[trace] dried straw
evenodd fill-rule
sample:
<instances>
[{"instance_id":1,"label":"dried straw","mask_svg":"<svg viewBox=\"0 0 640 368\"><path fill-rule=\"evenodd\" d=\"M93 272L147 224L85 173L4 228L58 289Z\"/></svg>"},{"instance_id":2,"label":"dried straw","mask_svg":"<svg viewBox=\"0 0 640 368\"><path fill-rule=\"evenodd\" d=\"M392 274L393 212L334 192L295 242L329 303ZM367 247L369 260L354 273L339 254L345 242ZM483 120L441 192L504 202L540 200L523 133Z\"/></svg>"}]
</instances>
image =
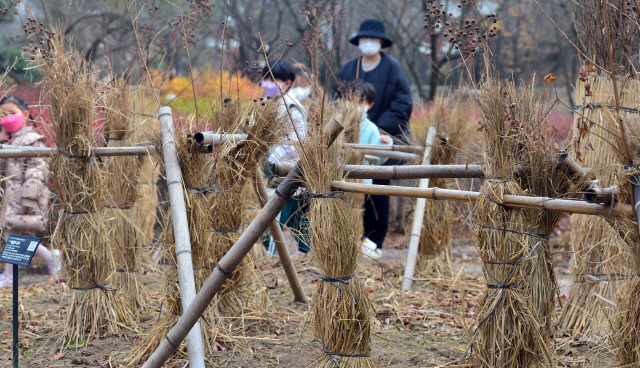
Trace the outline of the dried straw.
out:
<instances>
[{"instance_id":1,"label":"dried straw","mask_svg":"<svg viewBox=\"0 0 640 368\"><path fill-rule=\"evenodd\" d=\"M436 97L426 119L411 123L411 142L415 145L425 145L428 130L431 126L435 126L438 136L431 152L431 164L438 165L454 164L458 153L462 151L462 147L468 144L476 132L475 124L471 124L472 105L460 97L453 97L441 94ZM452 265L450 259L450 252L452 236L453 212L453 207L449 202L441 201L427 201L418 252L419 257L417 269L427 277L451 277ZM450 186L451 180L435 178L430 180L429 184L431 187L446 188ZM413 211L406 215L407 218L413 218Z\"/></svg>"},{"instance_id":2,"label":"dried straw","mask_svg":"<svg viewBox=\"0 0 640 368\"><path fill-rule=\"evenodd\" d=\"M115 273L112 278L113 284L120 294L134 310L139 310L147 305L149 298L147 293L140 281L136 272L140 262L141 230L136 223L132 210L138 198L139 177L142 160L142 156L124 156L120 157L110 157L104 160L104 164L108 173L106 183L110 196L109 204L105 210L106 214L112 222L109 230L115 266ZM128 89L125 82L120 79L115 79L112 84L106 87L104 94L104 116L103 135L107 145L113 147L128 146L134 130L133 121L133 112L130 107Z\"/></svg>"},{"instance_id":3,"label":"dried straw","mask_svg":"<svg viewBox=\"0 0 640 368\"><path fill-rule=\"evenodd\" d=\"M575 278L570 290L560 318L560 327L564 332L576 337L599 340L609 335L610 318L615 312L615 306L620 300L622 294L626 294L630 283L629 279L612 280L605 282L598 281L598 278L610 280L610 277L601 275L625 275L632 271L633 263L622 238L605 218L577 214L571 216L571 240L574 254L572 268ZM593 175L598 179L597 186L608 187L617 184L617 171L620 161L618 146L615 142L619 139L617 121L607 109L589 108L582 108L574 116L574 136L579 137L574 148L582 166L591 167ZM585 82L578 81L576 91L576 100L610 105L614 104L611 81L606 78L598 77L589 83L593 96L585 99ZM625 106L638 100L634 93L624 93L623 98Z\"/></svg>"},{"instance_id":4,"label":"dried straw","mask_svg":"<svg viewBox=\"0 0 640 368\"><path fill-rule=\"evenodd\" d=\"M625 247L618 250L631 256L627 259L630 265L626 274L620 274L622 279L628 279L626 287L619 295L618 307L615 314L611 319L611 334L609 338L619 366L638 366L640 362L640 309L637 302L640 297L640 255L640 235L637 219L627 218L607 219L608 223L624 242ZM631 193L631 183L638 183L637 177L640 171L636 166L625 170L624 165L628 163L640 163L640 117L634 112L630 113L626 110L622 112L607 108L603 111L606 122L623 123L624 135L615 137L615 147L621 147L624 142L630 149L630 157L625 157L619 151L615 166L615 183L621 191L617 194L617 200L623 203L632 203L632 199L638 201ZM638 101L638 94L640 90L640 85L637 80L620 77L618 81L618 94L613 96L614 104L634 109L640 108Z\"/></svg>"},{"instance_id":5,"label":"dried straw","mask_svg":"<svg viewBox=\"0 0 640 368\"><path fill-rule=\"evenodd\" d=\"M320 198L311 199L308 214L311 251L322 275L332 278L354 277L344 280L346 283L324 281L320 283L313 299L312 316L315 338L314 343L323 353L315 362L317 367L349 366L355 368L373 366L370 357L370 328L371 306L360 281L355 277L356 263L360 249L360 232L352 226L357 222L359 214L342 198ZM343 179L343 163L339 158L341 149L340 144L334 144L328 150L319 137L323 121L318 115L310 117L312 125L305 143L299 163L303 173L302 183L308 191L316 193L331 193L330 181Z\"/></svg>"},{"instance_id":6,"label":"dried straw","mask_svg":"<svg viewBox=\"0 0 640 368\"><path fill-rule=\"evenodd\" d=\"M140 168L138 194L138 200L134 206L133 212L138 220L138 225L140 229L139 247L151 244L154 239L154 229L157 222L158 192L157 184L159 177L159 172L155 161L150 157L142 157ZM148 140L150 134L155 135L159 135L157 120L153 118L156 114L159 108L157 102L153 96L153 90L142 86L133 86L129 88L129 100L133 114L133 123L134 127L131 141L136 143ZM143 257L148 255L145 251Z\"/></svg>"},{"instance_id":7,"label":"dried straw","mask_svg":"<svg viewBox=\"0 0 640 368\"><path fill-rule=\"evenodd\" d=\"M91 154L95 146L94 117L95 104L93 82L87 66L65 51L63 37L56 33L50 41L48 51L40 50L35 56L35 61L43 77L43 84L51 104L50 113L55 133L54 138L60 153L55 158L52 165L53 179L63 211L52 238L52 246L61 250L63 263L62 272L68 281L72 294L65 321L65 336L67 340L90 340L101 332L119 332L122 325L132 326L133 322L131 311L111 286L109 279L115 268L106 229L110 226L109 220L101 210L105 198L103 165Z\"/></svg>"},{"instance_id":8,"label":"dried straw","mask_svg":"<svg viewBox=\"0 0 640 368\"><path fill-rule=\"evenodd\" d=\"M336 115L341 123L344 127L341 140L347 143L359 143L360 139L360 128L362 116L357 107L361 96L353 96L353 92L344 94L342 99L337 100L336 105L332 107L335 111ZM358 216L353 224L355 231L364 234L364 228L363 220L365 195L360 193L345 193L342 198L348 203L350 207L356 211ZM348 164L355 164L359 165L363 163L364 155L362 150L352 150L347 151L345 157L348 157ZM351 182L362 183L362 179L346 179Z\"/></svg>"},{"instance_id":9,"label":"dried straw","mask_svg":"<svg viewBox=\"0 0 640 368\"><path fill-rule=\"evenodd\" d=\"M479 100L485 137L486 173L489 178L481 187L482 196L478 202L476 210L478 228L477 249L485 265L485 278L489 287L479 305L477 331L472 345L476 364L485 367L506 367L553 366L553 351L550 347L551 325L557 288L551 260L547 234L551 232L559 217L558 213L506 208L501 203L501 197L507 194L556 197L569 191L569 177L556 169L555 157L545 143L544 128L541 124L541 105L532 88L527 85L517 89L512 82L504 83L490 79L484 84ZM515 176L515 165L523 165L530 169Z\"/></svg>"},{"instance_id":10,"label":"dried straw","mask_svg":"<svg viewBox=\"0 0 640 368\"><path fill-rule=\"evenodd\" d=\"M228 141L210 156L198 152L197 146L186 138L187 132L192 133L197 124L193 118L186 122L176 136L176 145L184 183L196 287L199 290L219 261L236 241L242 229L246 206L241 190L251 182L257 166L273 144L281 138L281 125L276 117L277 109L275 102L268 101L264 105L254 104L241 109L231 103L225 103L220 131L231 134L243 132L249 135L240 147ZM242 287L247 280L255 283L252 260L245 258L225 284L203 315L202 334L206 354L217 351L217 344L237 344L235 336L261 319L260 315L268 310L264 304L251 310L253 304L262 302L251 296L260 296L260 291L251 295ZM170 214L166 214L160 241L164 245L163 254L170 266L165 273L165 290L159 321L150 332L138 341L126 359L126 365L133 366L155 349L182 313L180 295L177 286L177 273L173 231ZM179 351L184 354L184 344Z\"/></svg>"}]
</instances>

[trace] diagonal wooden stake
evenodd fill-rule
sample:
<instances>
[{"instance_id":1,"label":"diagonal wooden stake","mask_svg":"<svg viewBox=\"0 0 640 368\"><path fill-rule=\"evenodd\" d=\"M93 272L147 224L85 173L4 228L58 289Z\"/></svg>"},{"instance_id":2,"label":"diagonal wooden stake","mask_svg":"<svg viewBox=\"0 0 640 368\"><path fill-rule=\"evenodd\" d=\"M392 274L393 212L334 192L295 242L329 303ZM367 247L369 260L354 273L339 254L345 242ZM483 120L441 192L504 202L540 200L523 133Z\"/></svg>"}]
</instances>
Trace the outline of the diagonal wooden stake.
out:
<instances>
[{"instance_id":1,"label":"diagonal wooden stake","mask_svg":"<svg viewBox=\"0 0 640 368\"><path fill-rule=\"evenodd\" d=\"M294 301L304 303L308 303L308 297L304 294L294 263L293 263L280 226L277 221L273 220L269 227L271 234L275 243L276 249L280 259L280 262L285 272L294 295ZM257 195L261 205L263 208L267 203L268 197L261 168L259 166L256 171L254 186Z\"/></svg>"},{"instance_id":2,"label":"diagonal wooden stake","mask_svg":"<svg viewBox=\"0 0 640 368\"><path fill-rule=\"evenodd\" d=\"M228 252L220 261L198 293L189 307L185 310L176 324L170 331L155 351L144 364L142 368L160 368L165 361L173 354L177 345L181 343L206 309L213 298L221 288L223 284L273 221L286 204L292 197L293 193L300 185L299 179L300 171L297 164L276 190L276 194L267 203ZM325 126L323 132L323 141L330 146L343 129L342 125L332 118Z\"/></svg>"}]
</instances>

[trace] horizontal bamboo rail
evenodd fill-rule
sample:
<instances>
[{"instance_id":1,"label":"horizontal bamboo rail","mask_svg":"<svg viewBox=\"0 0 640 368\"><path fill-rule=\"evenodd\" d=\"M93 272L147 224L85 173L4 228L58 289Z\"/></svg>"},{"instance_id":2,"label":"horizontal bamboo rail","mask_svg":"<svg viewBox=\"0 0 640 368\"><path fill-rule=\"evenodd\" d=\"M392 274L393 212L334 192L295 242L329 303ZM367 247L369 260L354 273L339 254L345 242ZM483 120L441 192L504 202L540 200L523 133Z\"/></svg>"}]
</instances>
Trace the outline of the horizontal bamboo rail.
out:
<instances>
[{"instance_id":1,"label":"horizontal bamboo rail","mask_svg":"<svg viewBox=\"0 0 640 368\"><path fill-rule=\"evenodd\" d=\"M374 144L369 144L347 143L343 143L343 147L355 149L381 150L388 151L406 152L415 153L421 153L425 148L421 146L409 145L396 145Z\"/></svg>"},{"instance_id":2,"label":"horizontal bamboo rail","mask_svg":"<svg viewBox=\"0 0 640 368\"><path fill-rule=\"evenodd\" d=\"M0 151L0 159L19 158L47 157L56 155L60 152L57 148L47 147L35 147L21 146L18 148L15 146L5 149L6 145L3 145ZM144 156L155 150L155 146L132 146L130 147L97 147L92 150L92 154L97 157L112 156Z\"/></svg>"},{"instance_id":3,"label":"horizontal bamboo rail","mask_svg":"<svg viewBox=\"0 0 640 368\"><path fill-rule=\"evenodd\" d=\"M410 179L433 178L485 178L484 171L482 165L395 165L387 166L365 165L345 165L344 174L348 179ZM271 169L275 176L285 177L291 169L293 165L279 163L277 164L271 164ZM575 168L566 166L568 172L572 174L583 175L591 169L587 168L579 168L576 164ZM514 171L520 172L525 169L518 165ZM574 171L577 166L580 171Z\"/></svg>"},{"instance_id":4,"label":"horizontal bamboo rail","mask_svg":"<svg viewBox=\"0 0 640 368\"><path fill-rule=\"evenodd\" d=\"M346 165L344 169L344 173L348 179L409 179L432 178L484 178L484 173L483 168L479 165L398 165L386 166L364 165ZM285 177L292 168L292 165L278 163L270 165L272 172L277 176Z\"/></svg>"},{"instance_id":5,"label":"horizontal bamboo rail","mask_svg":"<svg viewBox=\"0 0 640 368\"><path fill-rule=\"evenodd\" d=\"M218 145L231 141L238 143L248 138L248 134L222 134L210 132L197 132L193 134L193 138L198 144L203 145Z\"/></svg>"},{"instance_id":6,"label":"horizontal bamboo rail","mask_svg":"<svg viewBox=\"0 0 640 368\"><path fill-rule=\"evenodd\" d=\"M413 162L418 161L422 158L420 156L414 153L402 152L386 150L368 149L362 149L363 154L394 159L402 161L408 161Z\"/></svg>"},{"instance_id":7,"label":"horizontal bamboo rail","mask_svg":"<svg viewBox=\"0 0 640 368\"><path fill-rule=\"evenodd\" d=\"M613 217L634 216L635 212L632 205L618 203L612 206L588 203L581 200L553 199L555 198L505 195L501 202L508 207L537 209L547 211L553 211ZM425 198L435 200L445 200L465 202L475 202L482 194L478 192L435 188L429 188L425 189L399 186L372 185L339 181L333 181L331 185L333 189L342 191L375 195L397 196L419 198Z\"/></svg>"}]
</instances>

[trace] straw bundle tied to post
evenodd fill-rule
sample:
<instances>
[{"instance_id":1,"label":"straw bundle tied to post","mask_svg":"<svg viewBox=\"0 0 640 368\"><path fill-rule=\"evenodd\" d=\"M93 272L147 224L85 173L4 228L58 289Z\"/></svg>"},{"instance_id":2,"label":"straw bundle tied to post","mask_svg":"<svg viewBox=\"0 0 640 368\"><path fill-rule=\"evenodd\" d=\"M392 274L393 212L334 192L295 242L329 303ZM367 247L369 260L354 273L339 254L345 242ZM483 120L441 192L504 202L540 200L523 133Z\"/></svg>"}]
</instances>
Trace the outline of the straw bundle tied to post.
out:
<instances>
[{"instance_id":1,"label":"straw bundle tied to post","mask_svg":"<svg viewBox=\"0 0 640 368\"><path fill-rule=\"evenodd\" d=\"M321 279L314 297L311 313L315 339L311 342L323 353L315 362L317 367L325 367L346 366L355 368L372 366L370 351L371 306L359 279L355 277L357 259L360 252L360 239L362 234L352 225L357 223L359 214L347 202L331 191L330 181L343 179L343 162L339 159L341 150L340 144L336 143L329 148L320 140L323 122L319 115L310 114L310 131L303 145L299 147L303 186L310 192L306 196L309 202L309 233L311 250L320 272L311 274Z\"/></svg>"},{"instance_id":2,"label":"straw bundle tied to post","mask_svg":"<svg viewBox=\"0 0 640 368\"><path fill-rule=\"evenodd\" d=\"M254 103L248 108L239 108L233 103L224 103L223 108L224 124L213 128L219 132L244 133L248 136L240 146L229 140L219 151L214 154L214 163L212 171L212 189L209 194L210 198L210 211L214 214L212 226L214 239L212 246L208 251L213 267L226 254L236 241L241 231L248 207L256 203L248 203L249 197L243 196L243 190L251 186L256 169L273 145L282 138L284 127L284 116L279 114L277 101L268 100L261 103ZM240 286L247 281L252 284L256 282L251 257L246 257L225 283L221 292L215 299L215 314L219 316L236 317L245 312L250 313L243 305L247 302L244 298L246 290L239 290ZM196 274L197 288L201 285ZM207 278L201 278L203 283Z\"/></svg>"},{"instance_id":3,"label":"straw bundle tied to post","mask_svg":"<svg viewBox=\"0 0 640 368\"><path fill-rule=\"evenodd\" d=\"M454 164L457 155L465 145L469 143L478 128L471 123L471 104L463 100L459 97L455 98L440 94L435 100L426 119L411 124L411 140L412 144L421 146L425 144L430 126L436 127L437 137L431 151L431 165L443 165ZM426 276L450 277L452 268L450 257L450 251L452 236L453 214L453 205L446 201L426 201L425 211L418 252L418 272L426 273ZM452 180L434 178L429 181L429 187L447 188ZM406 217L413 218L413 210ZM409 232L405 236L409 238ZM410 228L405 229L410 232Z\"/></svg>"},{"instance_id":4,"label":"straw bundle tied to post","mask_svg":"<svg viewBox=\"0 0 640 368\"><path fill-rule=\"evenodd\" d=\"M106 170L106 185L111 197L106 201L105 214L110 220L109 234L115 266L115 272L112 277L113 285L133 309L138 310L145 307L148 301L148 294L140 281L136 272L140 263L141 230L136 223L136 219L132 214L138 195L140 168L142 161L142 156L121 156L104 158L104 163ZM133 131L133 112L130 107L128 89L126 83L120 79L115 79L105 90L103 100L104 104L103 111L104 124L103 133L105 144L111 147L118 147L130 145Z\"/></svg>"},{"instance_id":5,"label":"straw bundle tied to post","mask_svg":"<svg viewBox=\"0 0 640 368\"><path fill-rule=\"evenodd\" d=\"M612 349L620 366L636 366L640 364L640 308L637 303L640 298L640 249L640 235L636 219L626 217L617 219L607 218L608 223L624 242L624 248L620 248L619 252L629 255L627 263L628 267L624 269L625 273L617 273L604 276L612 282L627 281L618 288L618 301L615 315L608 320L611 324L611 333L609 337ZM639 107L638 98L640 86L637 80L619 77L617 92L611 100L611 108L602 109L605 116L605 120L617 124L622 124L624 134L615 134L615 146L619 148L625 145L629 148L629 156L625 157L622 150L616 149L617 159L614 165L614 176L615 180L612 184L617 186L616 201L623 203L634 203L640 200L631 184L640 184L640 169L638 165L640 161L640 117L637 113ZM618 111L614 106L621 106L625 109Z\"/></svg>"},{"instance_id":6,"label":"straw bundle tied to post","mask_svg":"<svg viewBox=\"0 0 640 368\"><path fill-rule=\"evenodd\" d=\"M196 286L196 290L200 289L219 261L236 241L242 229L246 206L241 193L270 147L280 138L280 126L276 117L277 109L274 101L263 104L253 104L247 108L240 109L230 102L223 105L229 110L221 114L214 112L213 116L222 116L224 120L214 123L221 127L220 131L230 134L245 132L249 137L239 146L231 140L217 148L212 156L201 153L197 145L186 136L195 129L196 123L192 116L176 134L175 142L183 178ZM234 344L238 342L234 336L241 334L261 319L260 314L267 310L266 305L254 305L265 301L261 297L262 288L252 294L241 286L251 279L253 269L250 258L245 258L225 283L222 290L214 299L203 316L202 331L205 353L214 353L221 344ZM159 321L148 334L140 339L125 361L132 367L155 349L183 312L179 291L173 230L170 212L166 215L160 242L163 246L163 254L169 265L165 273L165 286ZM178 351L183 354L185 350L184 343Z\"/></svg>"},{"instance_id":7,"label":"straw bundle tied to post","mask_svg":"<svg viewBox=\"0 0 640 368\"><path fill-rule=\"evenodd\" d=\"M148 156L141 157L138 193L138 199L134 206L133 212L140 230L139 235L139 247L151 244L154 239L154 228L157 221L158 193L157 183L159 176L159 171L155 162L152 157ZM128 91L130 108L133 114L133 131L130 140L132 144L149 140L149 134L159 134L157 119L154 118L159 108L157 100L153 96L153 90L147 87L139 86L130 86ZM151 254L143 252L143 260Z\"/></svg>"},{"instance_id":8,"label":"straw bundle tied to post","mask_svg":"<svg viewBox=\"0 0 640 368\"><path fill-rule=\"evenodd\" d=\"M560 318L560 327L564 332L577 337L599 339L609 335L610 320L621 297L630 286L631 280L627 277L609 277L605 275L626 275L632 271L633 263L629 249L622 238L605 218L576 214L571 217L571 240L574 254L572 262L574 279ZM592 184L606 189L616 184L618 171L621 162L617 142L619 138L617 120L608 110L586 106L579 109L575 114L574 135L577 139L574 149L581 165L592 168L592 174L597 180ZM598 104L613 105L612 84L610 78L599 76L588 82L578 81L576 89L576 100ZM630 81L626 90L622 95L624 106L637 105L637 82ZM587 92L593 95L585 100ZM589 83L589 92L584 88ZM628 89L635 86L636 92Z\"/></svg>"},{"instance_id":9,"label":"straw bundle tied to post","mask_svg":"<svg viewBox=\"0 0 640 368\"><path fill-rule=\"evenodd\" d=\"M359 143L360 139L361 131L360 127L362 118L363 111L358 108L361 99L359 95L355 96L353 91L344 94L342 99L338 99L334 107L339 120L344 127L341 140L347 143ZM364 233L363 221L364 205L365 195L360 193L343 193L343 199L359 214L353 225L356 232ZM347 164L353 164L360 165L363 163L364 155L362 150L351 149L346 156L348 160ZM363 179L347 179L347 181L361 183Z\"/></svg>"},{"instance_id":10,"label":"straw bundle tied to post","mask_svg":"<svg viewBox=\"0 0 640 368\"><path fill-rule=\"evenodd\" d=\"M54 130L54 139L60 153L55 156L52 167L52 177L62 209L57 226L52 237L53 247L61 250L63 263L62 273L68 281L72 294L65 321L65 337L69 340L90 340L104 331L117 332L122 324L133 325L131 310L116 294L110 279L115 269L107 229L111 225L101 209L105 198L103 164L92 154L96 140L94 129L95 110L94 87L87 65L76 60L70 52L65 52L63 37L57 34L50 41L48 50L40 50L36 55L35 61L43 77L43 84L51 103L50 112Z\"/></svg>"},{"instance_id":11,"label":"straw bundle tied to post","mask_svg":"<svg viewBox=\"0 0 640 368\"><path fill-rule=\"evenodd\" d=\"M514 83L487 79L479 97L479 103L482 115L481 127L485 137L485 160L487 180L483 183L476 209L477 225L477 249L484 263L484 274L488 288L481 300L477 315L477 325L472 344L474 364L484 367L547 367L553 365L553 351L550 339L552 314L557 291L557 286L550 258L548 235L560 216L556 213L509 208L501 204L501 198L506 194L556 197L569 191L569 177L557 169L556 158L545 144L540 101L536 98L532 87L524 85L516 90ZM515 174L516 164L529 168L520 174Z\"/></svg>"}]
</instances>

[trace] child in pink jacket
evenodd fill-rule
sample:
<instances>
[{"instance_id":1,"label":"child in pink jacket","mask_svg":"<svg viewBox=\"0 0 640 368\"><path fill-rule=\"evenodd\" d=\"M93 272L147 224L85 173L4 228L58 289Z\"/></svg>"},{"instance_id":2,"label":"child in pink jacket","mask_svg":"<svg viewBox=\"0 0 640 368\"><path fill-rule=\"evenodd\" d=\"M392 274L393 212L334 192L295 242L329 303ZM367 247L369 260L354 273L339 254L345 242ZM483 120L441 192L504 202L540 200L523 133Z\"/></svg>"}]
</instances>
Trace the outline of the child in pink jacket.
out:
<instances>
[{"instance_id":1,"label":"child in pink jacket","mask_svg":"<svg viewBox=\"0 0 640 368\"><path fill-rule=\"evenodd\" d=\"M47 231L51 194L47 185L48 177L48 159L40 157L35 158L14 158L0 161L0 174L2 178L3 199L0 211L0 221L5 241L11 233L18 234L41 233ZM28 147L45 147L45 137L38 133L27 123L30 117L27 103L18 96L6 96L0 100L0 114L2 115L0 135L0 140L9 145ZM41 244L37 249L35 255L45 260L48 266L50 276L55 277L59 267L59 251L52 252ZM0 286L11 286L13 282L13 272L12 265L5 264L5 273L0 275Z\"/></svg>"}]
</instances>

